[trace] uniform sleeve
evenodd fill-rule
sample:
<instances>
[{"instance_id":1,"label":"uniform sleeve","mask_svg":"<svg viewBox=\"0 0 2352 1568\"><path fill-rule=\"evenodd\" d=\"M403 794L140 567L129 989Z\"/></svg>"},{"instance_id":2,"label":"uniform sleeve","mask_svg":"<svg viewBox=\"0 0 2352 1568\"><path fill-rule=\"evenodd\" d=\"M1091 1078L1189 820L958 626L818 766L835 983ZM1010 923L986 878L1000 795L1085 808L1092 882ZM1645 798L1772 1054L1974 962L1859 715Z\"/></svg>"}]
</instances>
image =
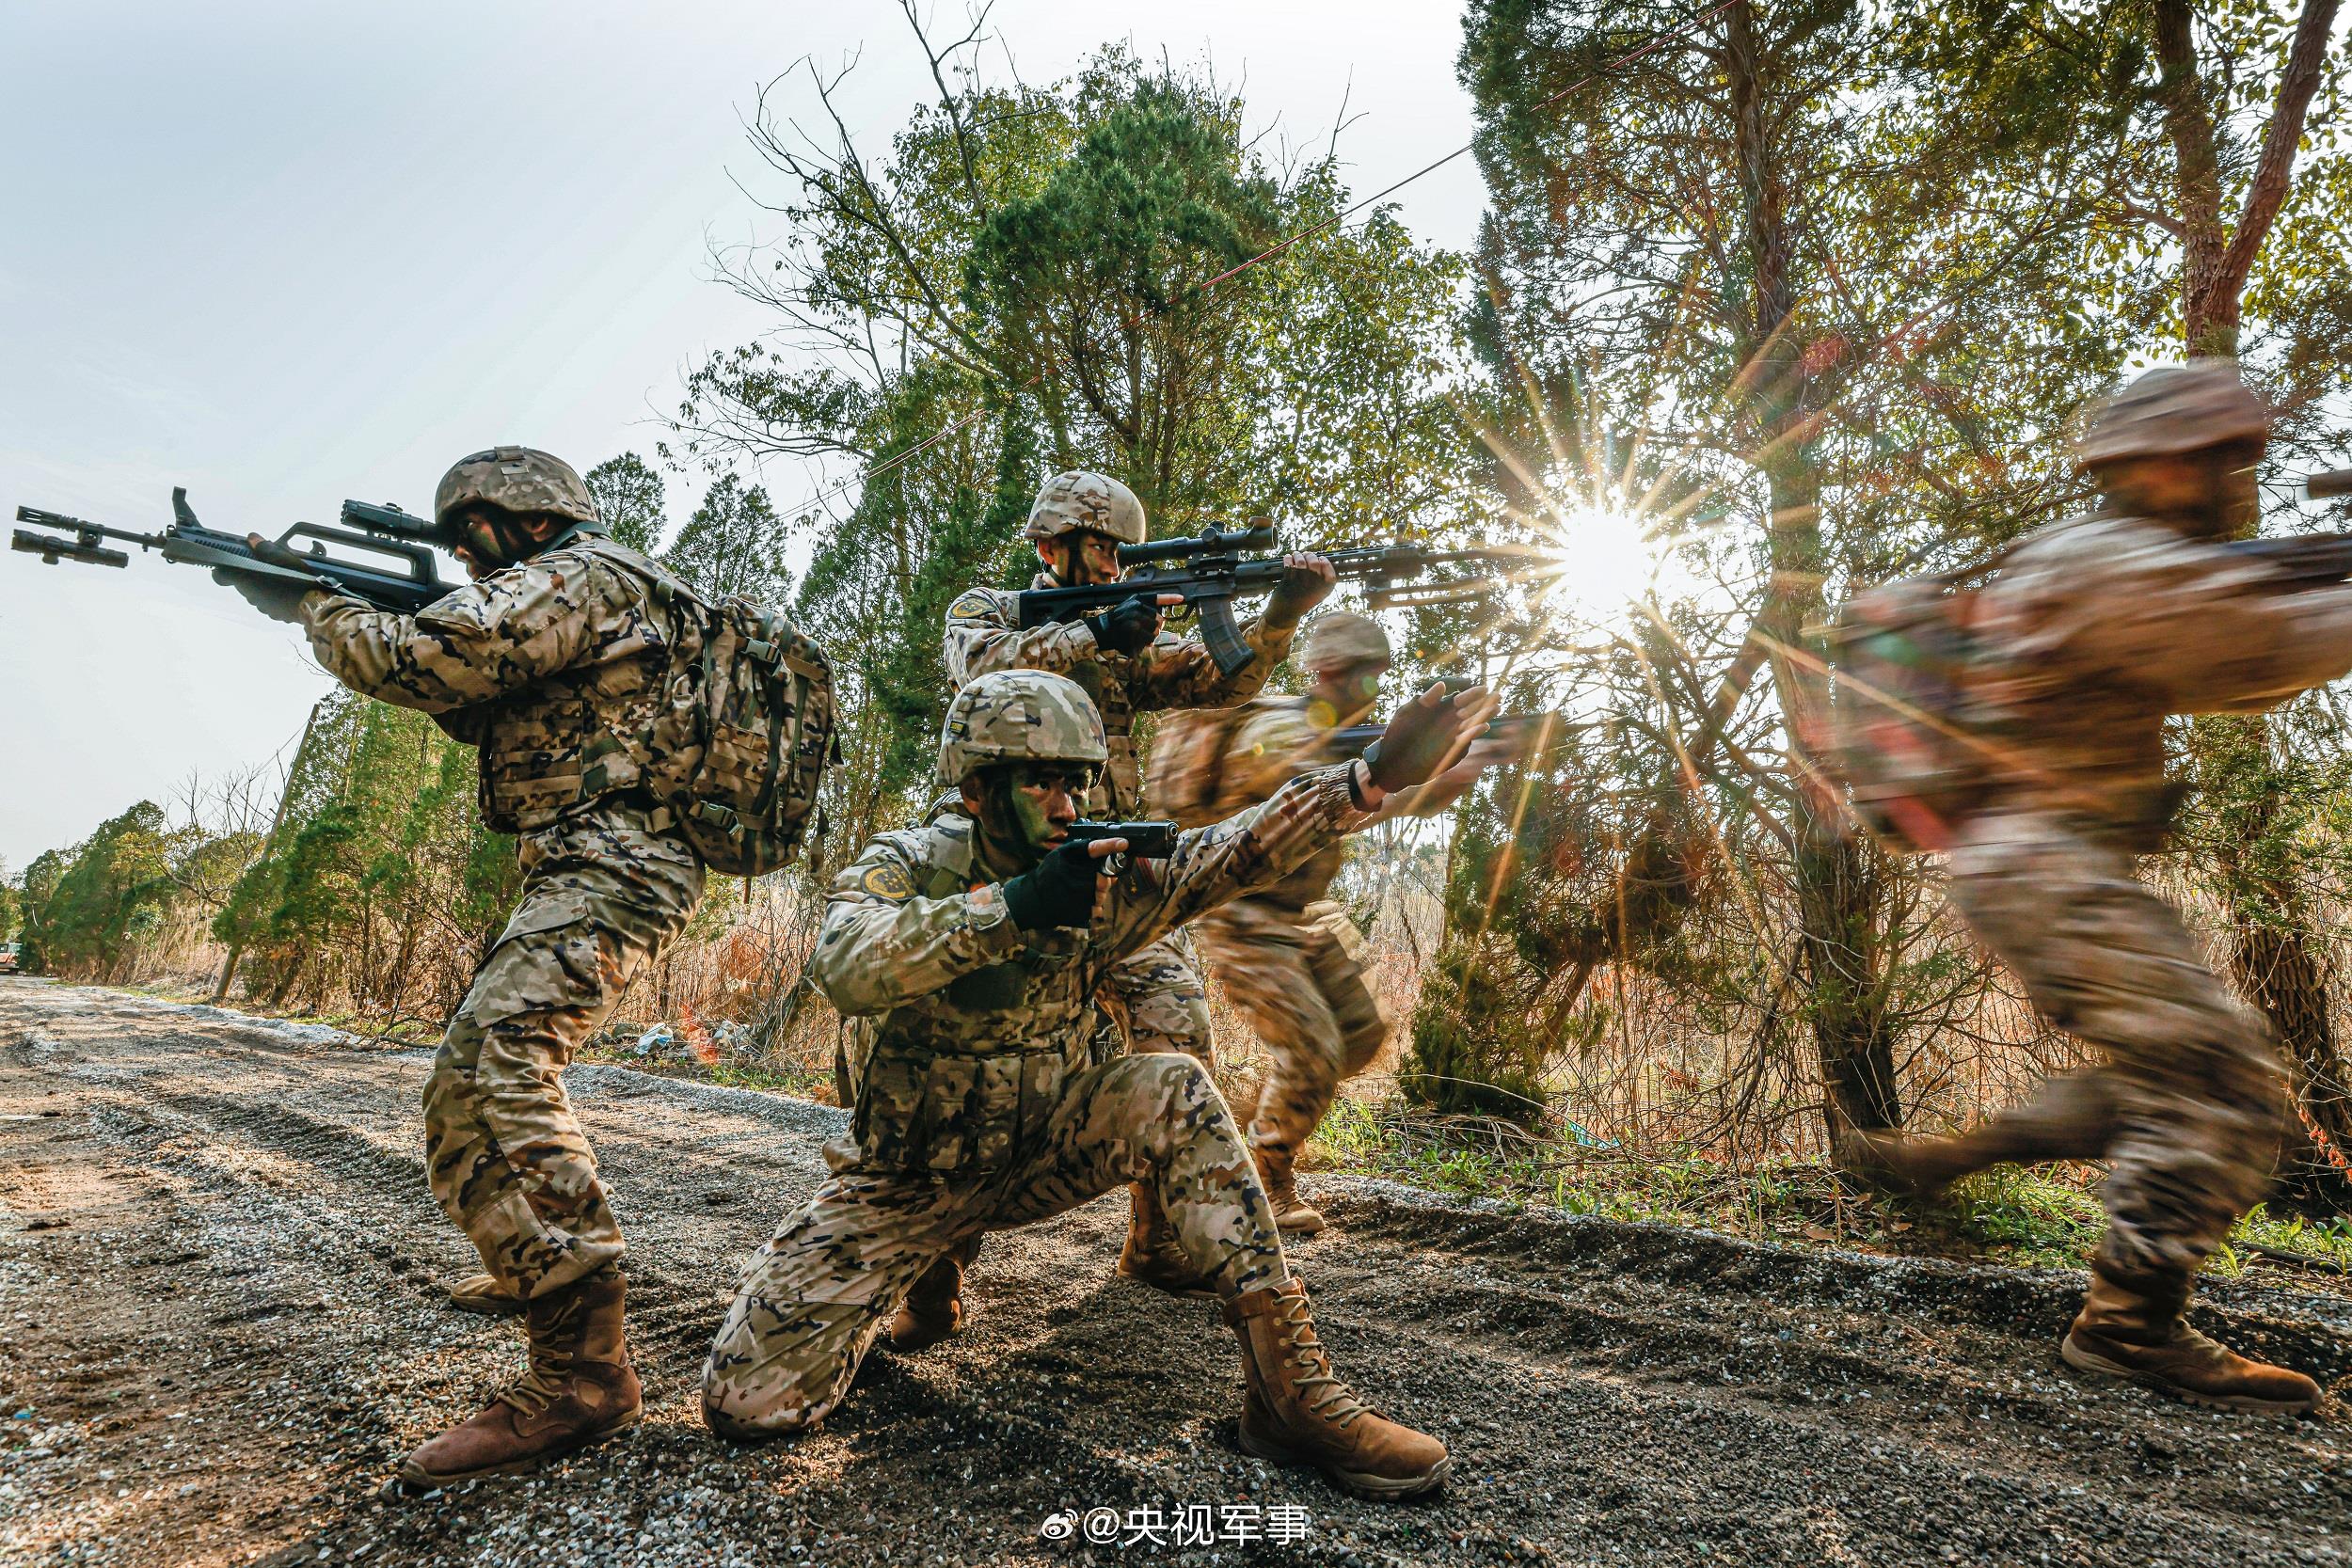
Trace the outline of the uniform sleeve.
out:
<instances>
[{"instance_id":1,"label":"uniform sleeve","mask_svg":"<svg viewBox=\"0 0 2352 1568\"><path fill-rule=\"evenodd\" d=\"M313 653L329 673L355 691L401 706L438 713L501 697L578 662L598 626L593 608L599 595L612 591L608 573L573 557L530 562L501 571L453 592L411 616L378 610L349 595L312 595L304 602L305 622Z\"/></svg>"},{"instance_id":2,"label":"uniform sleeve","mask_svg":"<svg viewBox=\"0 0 2352 1568\"><path fill-rule=\"evenodd\" d=\"M1024 946L1023 933L1011 923L997 886L939 897L919 896L914 868L902 850L886 839L879 840L834 879L809 969L814 985L845 1016L882 1013L941 989L963 975L1000 961Z\"/></svg>"},{"instance_id":3,"label":"uniform sleeve","mask_svg":"<svg viewBox=\"0 0 2352 1568\"><path fill-rule=\"evenodd\" d=\"M2262 564L2217 546L2171 536L2150 525L2082 528L2078 538L2023 552L2021 582L1998 595L2006 610L2028 622L2013 651L2060 671L2090 673L2154 692L2171 713L2198 713L2258 708L2352 670L2352 588L2285 590Z\"/></svg>"},{"instance_id":4,"label":"uniform sleeve","mask_svg":"<svg viewBox=\"0 0 2352 1568\"><path fill-rule=\"evenodd\" d=\"M983 673L1027 668L1061 673L1098 656L1091 630L1081 621L1052 623L1025 630L1017 628L1014 594L974 589L957 599L948 610L944 638L945 659L951 682L958 689Z\"/></svg>"},{"instance_id":5,"label":"uniform sleeve","mask_svg":"<svg viewBox=\"0 0 2352 1568\"><path fill-rule=\"evenodd\" d=\"M1373 818L1354 806L1348 779L1353 763L1317 768L1291 779L1264 802L1223 821L1182 833L1155 885L1144 894L1128 893L1119 901L1104 935L1112 962L1148 945L1165 932L1250 890L1276 882L1316 854Z\"/></svg>"},{"instance_id":6,"label":"uniform sleeve","mask_svg":"<svg viewBox=\"0 0 2352 1568\"><path fill-rule=\"evenodd\" d=\"M1238 633L1254 657L1232 676L1224 675L1199 637L1180 638L1166 634L1136 657L1128 689L1137 710L1233 707L1259 695L1275 668L1288 656L1296 627L1270 628L1262 615L1241 624Z\"/></svg>"},{"instance_id":7,"label":"uniform sleeve","mask_svg":"<svg viewBox=\"0 0 2352 1568\"><path fill-rule=\"evenodd\" d=\"M1321 733L1295 708L1285 705L1253 716L1236 728L1224 757L1219 794L1224 799L1256 802L1269 800L1287 781L1325 762Z\"/></svg>"}]
</instances>

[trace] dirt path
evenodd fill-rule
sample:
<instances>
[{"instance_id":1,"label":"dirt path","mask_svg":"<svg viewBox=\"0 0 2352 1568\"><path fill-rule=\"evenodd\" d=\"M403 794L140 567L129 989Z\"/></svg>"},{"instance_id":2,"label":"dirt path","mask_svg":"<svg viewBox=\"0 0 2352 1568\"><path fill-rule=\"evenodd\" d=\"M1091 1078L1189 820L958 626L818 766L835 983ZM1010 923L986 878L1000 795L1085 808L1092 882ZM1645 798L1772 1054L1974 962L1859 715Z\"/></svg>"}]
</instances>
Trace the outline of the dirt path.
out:
<instances>
[{"instance_id":1,"label":"dirt path","mask_svg":"<svg viewBox=\"0 0 2352 1568\"><path fill-rule=\"evenodd\" d=\"M2244 1564L2342 1561L2352 1553L2352 1441L2340 1411L2303 1422L2223 1416L2076 1379L2052 1351L2080 1282L2066 1275L1781 1251L1667 1228L1469 1212L1371 1182L1315 1186L1337 1228L1296 1251L1343 1373L1386 1407L1443 1433L1458 1453L1454 1485L1432 1505L1375 1508L1246 1457L1233 1443L1237 1363L1212 1312L1111 1278L1123 1198L988 1244L977 1275L975 1329L920 1358L872 1357L850 1405L818 1435L750 1453L719 1447L699 1424L694 1378L739 1259L811 1185L837 1112L598 1067L567 1078L621 1200L650 1418L635 1437L545 1475L388 1504L374 1489L407 1446L474 1407L517 1360L518 1331L437 1307L431 1284L469 1259L423 1189L417 1109L422 1057L358 1049L333 1036L111 993L2 981L0 1009L0 1563L192 1563L1482 1562ZM2212 1291L2208 1325L2334 1380L2352 1372L2352 1308L2344 1298L2224 1283ZM1041 1540L1051 1514L1116 1509L1125 1545Z\"/></svg>"}]
</instances>

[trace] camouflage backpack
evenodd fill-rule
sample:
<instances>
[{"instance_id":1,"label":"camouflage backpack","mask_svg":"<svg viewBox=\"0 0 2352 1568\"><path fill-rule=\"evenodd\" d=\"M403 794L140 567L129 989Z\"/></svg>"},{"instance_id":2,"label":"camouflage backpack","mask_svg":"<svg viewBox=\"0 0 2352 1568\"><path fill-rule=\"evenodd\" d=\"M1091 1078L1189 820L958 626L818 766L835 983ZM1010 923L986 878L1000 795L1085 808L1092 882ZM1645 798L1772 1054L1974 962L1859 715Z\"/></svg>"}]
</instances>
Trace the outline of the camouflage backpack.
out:
<instances>
[{"instance_id":1,"label":"camouflage backpack","mask_svg":"<svg viewBox=\"0 0 2352 1568\"><path fill-rule=\"evenodd\" d=\"M1883 843L1899 852L1940 852L1948 846L1957 822L1980 806L1997 777L1993 761L2001 752L1985 697L1993 677L1982 641L1974 630L1978 594L1954 575L1904 579L1856 594L1830 636L1835 660L1824 761L1848 790L1856 817Z\"/></svg>"},{"instance_id":2,"label":"camouflage backpack","mask_svg":"<svg viewBox=\"0 0 2352 1568\"><path fill-rule=\"evenodd\" d=\"M732 594L708 601L658 564L608 540L598 547L636 567L678 623L680 661L671 675L670 698L636 743L652 794L674 813L675 825L709 868L726 876L758 876L788 865L814 813L825 766L839 759L831 670L825 653L787 617L751 599Z\"/></svg>"}]
</instances>

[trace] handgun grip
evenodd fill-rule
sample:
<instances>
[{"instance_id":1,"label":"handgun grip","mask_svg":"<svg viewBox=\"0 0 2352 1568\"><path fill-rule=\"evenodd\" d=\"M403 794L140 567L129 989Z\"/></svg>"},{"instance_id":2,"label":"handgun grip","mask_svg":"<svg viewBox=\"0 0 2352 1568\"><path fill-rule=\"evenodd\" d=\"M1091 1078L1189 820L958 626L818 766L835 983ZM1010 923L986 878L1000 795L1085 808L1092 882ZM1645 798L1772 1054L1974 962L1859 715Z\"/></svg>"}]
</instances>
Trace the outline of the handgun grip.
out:
<instances>
[{"instance_id":1,"label":"handgun grip","mask_svg":"<svg viewBox=\"0 0 2352 1568\"><path fill-rule=\"evenodd\" d=\"M1255 656L1241 635L1233 615L1232 595L1228 593L1203 596L1193 603L1199 616L1201 639L1221 673L1228 677L1235 675L1249 664Z\"/></svg>"}]
</instances>

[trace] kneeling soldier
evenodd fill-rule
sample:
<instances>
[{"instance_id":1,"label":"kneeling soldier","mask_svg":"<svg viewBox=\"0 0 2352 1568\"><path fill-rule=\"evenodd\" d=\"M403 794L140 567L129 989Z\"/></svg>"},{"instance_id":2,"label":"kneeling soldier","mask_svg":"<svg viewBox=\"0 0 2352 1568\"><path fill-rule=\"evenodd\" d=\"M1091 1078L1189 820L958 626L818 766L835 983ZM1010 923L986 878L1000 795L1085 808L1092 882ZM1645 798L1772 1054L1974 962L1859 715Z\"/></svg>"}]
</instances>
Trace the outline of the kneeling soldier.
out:
<instances>
[{"instance_id":1,"label":"kneeling soldier","mask_svg":"<svg viewBox=\"0 0 2352 1568\"><path fill-rule=\"evenodd\" d=\"M1096 998L1108 970L1208 908L1287 873L1369 819L1390 791L1424 782L1459 750L1461 721L1437 687L1406 707L1365 760L1304 773L1260 808L1181 836L1173 855L1113 879L1099 874L1120 844L1070 845L1066 832L1108 753L1100 717L1080 688L1060 675L1026 671L986 674L964 687L949 707L942 747L943 775L959 782L965 814L879 838L836 879L810 973L844 1014L881 1016L854 1111L855 1152L752 1259L705 1368L705 1416L721 1435L751 1441L806 1430L833 1412L900 1298L933 1261L983 1232L1043 1221L1124 1183L1145 1183L1173 1226L1185 1273L1212 1285L1242 1343L1247 1395L1240 1428L1244 1447L1263 1458L1313 1465L1346 1488L1371 1497L1414 1497L1442 1483L1450 1462L1442 1443L1375 1415L1332 1374L1241 1132L1204 1067L1184 1053L1131 1054L1089 1068Z\"/></svg>"}]
</instances>

